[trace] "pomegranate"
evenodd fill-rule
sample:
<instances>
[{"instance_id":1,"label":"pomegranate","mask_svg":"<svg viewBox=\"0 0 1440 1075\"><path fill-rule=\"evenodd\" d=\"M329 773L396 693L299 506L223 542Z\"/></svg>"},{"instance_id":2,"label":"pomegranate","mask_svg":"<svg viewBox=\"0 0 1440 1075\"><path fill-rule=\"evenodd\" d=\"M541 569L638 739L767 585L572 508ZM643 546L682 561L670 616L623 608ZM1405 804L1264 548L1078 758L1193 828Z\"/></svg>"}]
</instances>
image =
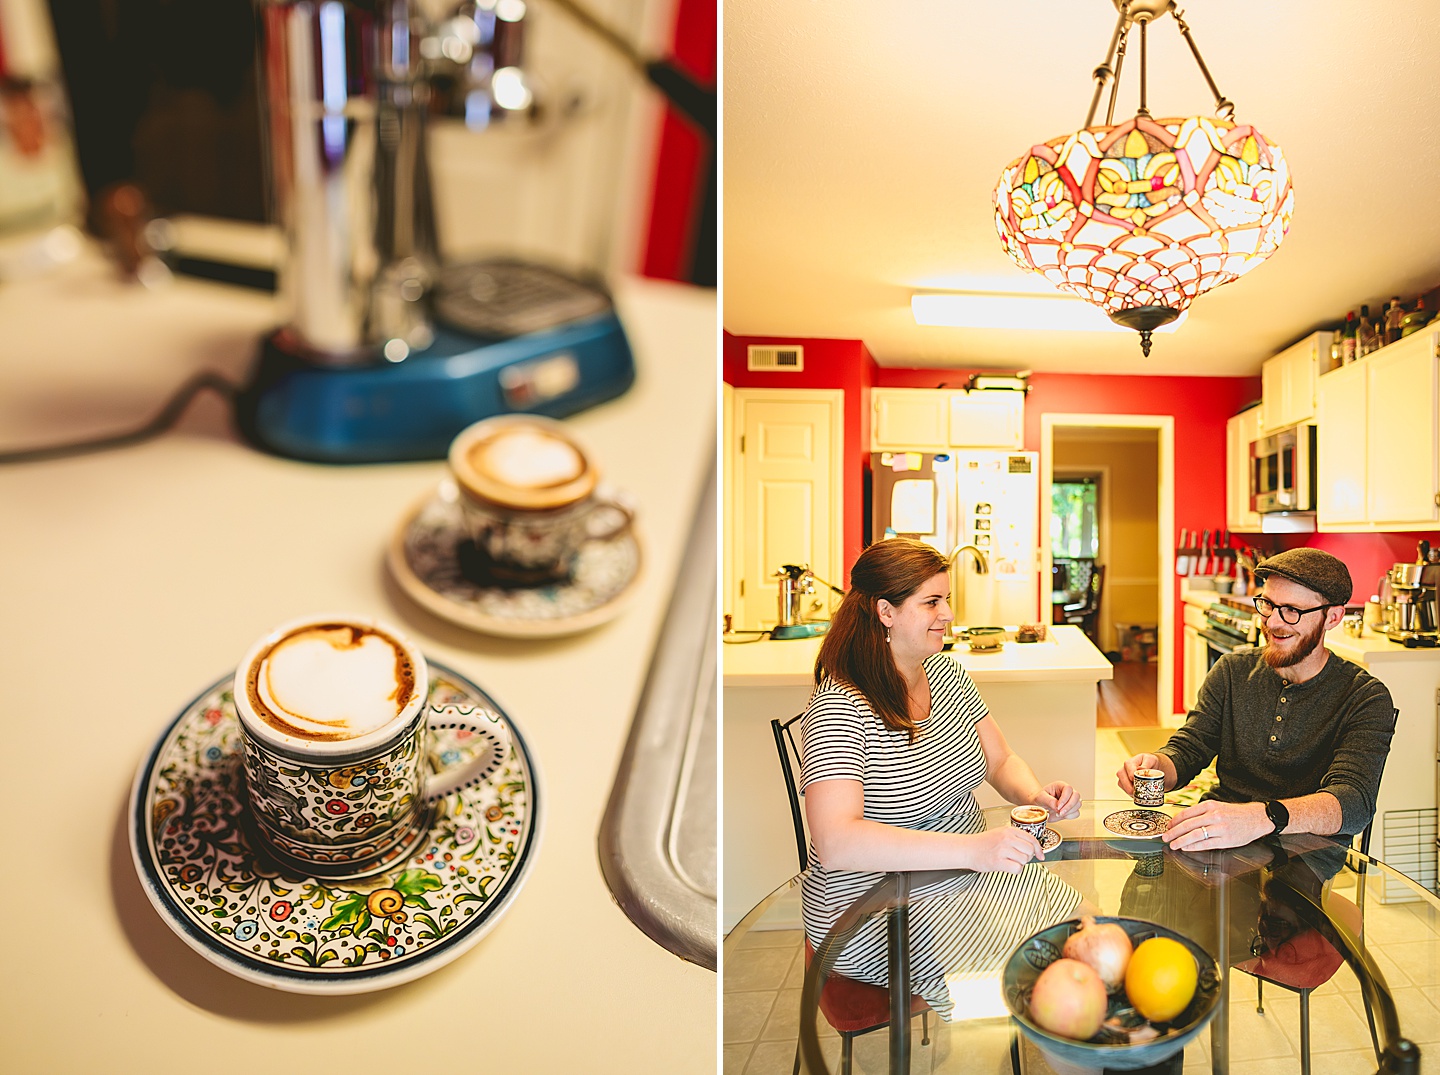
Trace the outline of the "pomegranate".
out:
<instances>
[{"instance_id":1,"label":"pomegranate","mask_svg":"<svg viewBox=\"0 0 1440 1075\"><path fill-rule=\"evenodd\" d=\"M1114 992L1123 985L1127 968L1133 949L1132 941L1124 928L1115 923L1097 923L1092 915L1082 916L1080 928L1067 939L1061 952L1065 957L1081 961L1097 972L1109 992Z\"/></svg>"},{"instance_id":2,"label":"pomegranate","mask_svg":"<svg viewBox=\"0 0 1440 1075\"><path fill-rule=\"evenodd\" d=\"M1061 958L1047 966L1037 978L1032 989L1030 1004L1031 1018L1041 1027L1060 1036L1078 1040L1087 1040L1097 1033L1106 1015L1108 999L1104 982L1090 966L1076 959Z\"/></svg>"}]
</instances>

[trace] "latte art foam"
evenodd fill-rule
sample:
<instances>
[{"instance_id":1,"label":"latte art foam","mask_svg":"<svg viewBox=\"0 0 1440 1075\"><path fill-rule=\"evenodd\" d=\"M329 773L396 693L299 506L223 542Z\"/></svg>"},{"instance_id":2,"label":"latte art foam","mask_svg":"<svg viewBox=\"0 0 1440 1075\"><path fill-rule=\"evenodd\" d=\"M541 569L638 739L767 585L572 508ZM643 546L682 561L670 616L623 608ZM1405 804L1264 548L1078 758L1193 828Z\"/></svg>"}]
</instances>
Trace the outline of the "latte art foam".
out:
<instances>
[{"instance_id":1,"label":"latte art foam","mask_svg":"<svg viewBox=\"0 0 1440 1075\"><path fill-rule=\"evenodd\" d=\"M261 653L247 672L247 692L251 706L261 719L282 733L304 739L326 741L352 739L387 726L406 708L415 691L415 668L404 648L395 639L373 628L352 624L311 624L287 634Z\"/></svg>"},{"instance_id":2,"label":"latte art foam","mask_svg":"<svg viewBox=\"0 0 1440 1075\"><path fill-rule=\"evenodd\" d=\"M585 460L576 448L563 440L538 430L515 428L473 446L469 454L470 465L478 472L506 485L519 489L541 489L559 486L579 478L585 470Z\"/></svg>"}]
</instances>

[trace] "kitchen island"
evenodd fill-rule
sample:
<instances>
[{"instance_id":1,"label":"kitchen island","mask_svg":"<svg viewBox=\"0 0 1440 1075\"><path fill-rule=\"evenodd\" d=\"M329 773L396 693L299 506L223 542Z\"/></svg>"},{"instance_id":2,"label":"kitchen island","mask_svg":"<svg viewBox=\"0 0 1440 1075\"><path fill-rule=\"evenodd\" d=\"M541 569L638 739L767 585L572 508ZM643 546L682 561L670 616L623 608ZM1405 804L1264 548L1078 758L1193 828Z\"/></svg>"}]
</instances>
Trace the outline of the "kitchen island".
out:
<instances>
[{"instance_id":1,"label":"kitchen island","mask_svg":"<svg viewBox=\"0 0 1440 1075\"><path fill-rule=\"evenodd\" d=\"M1386 684L1398 713L1396 728L1379 790L1370 853L1433 891L1437 881L1437 718L1440 714L1440 648L1409 649L1366 627L1360 637L1353 637L1339 627L1326 634L1325 645L1334 654L1359 665ZM1406 901L1415 898L1401 884L1393 883L1381 898Z\"/></svg>"},{"instance_id":2,"label":"kitchen island","mask_svg":"<svg viewBox=\"0 0 1440 1075\"><path fill-rule=\"evenodd\" d=\"M723 906L725 931L770 891L796 872L797 861L785 792L769 722L775 718L786 720L803 711L811 692L814 666L822 638L726 644L723 655L725 860ZM990 711L1012 747L1031 765L1042 782L1065 778L1086 798L1094 797L1097 682L1113 678L1112 665L1076 626L1051 626L1045 641L1023 645L1010 640L995 654L972 653L959 644L952 654L976 683ZM986 784L975 795L983 807L1002 801Z\"/></svg>"}]
</instances>

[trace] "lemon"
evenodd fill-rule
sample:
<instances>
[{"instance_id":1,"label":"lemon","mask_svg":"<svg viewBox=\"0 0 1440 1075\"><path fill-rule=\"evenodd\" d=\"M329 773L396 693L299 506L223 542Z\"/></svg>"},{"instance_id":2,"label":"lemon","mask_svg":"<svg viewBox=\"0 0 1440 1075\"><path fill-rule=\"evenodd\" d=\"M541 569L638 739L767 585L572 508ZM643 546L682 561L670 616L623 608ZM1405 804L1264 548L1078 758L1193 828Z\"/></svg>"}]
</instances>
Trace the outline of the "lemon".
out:
<instances>
[{"instance_id":1,"label":"lemon","mask_svg":"<svg viewBox=\"0 0 1440 1075\"><path fill-rule=\"evenodd\" d=\"M1167 1022L1175 1018L1188 1006L1197 989L1198 971L1196 961L1187 948L1178 941L1164 937L1152 937L1136 947L1126 969L1125 980L1126 994L1138 1012L1151 1022Z\"/></svg>"}]
</instances>

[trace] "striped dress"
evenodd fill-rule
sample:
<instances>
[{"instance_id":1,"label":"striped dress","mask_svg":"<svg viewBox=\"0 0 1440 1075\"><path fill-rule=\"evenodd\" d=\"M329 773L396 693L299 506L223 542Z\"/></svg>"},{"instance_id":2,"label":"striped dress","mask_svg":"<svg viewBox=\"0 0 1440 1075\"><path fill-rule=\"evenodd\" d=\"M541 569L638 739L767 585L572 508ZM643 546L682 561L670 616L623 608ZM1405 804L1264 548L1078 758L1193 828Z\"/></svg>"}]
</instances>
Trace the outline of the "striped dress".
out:
<instances>
[{"instance_id":1,"label":"striped dress","mask_svg":"<svg viewBox=\"0 0 1440 1075\"><path fill-rule=\"evenodd\" d=\"M913 745L906 732L888 728L859 692L828 677L813 694L802 722L802 791L817 780L856 780L863 785L865 819L901 827L950 832L980 832L985 828L972 792L986 776L985 758L976 725L989 712L967 673L950 655L940 652L923 664L932 696L932 709ZM986 979L997 973L1015 946L1033 932L1070 916L1081 894L1039 864L1033 862L1018 873L959 874L913 891L910 919L912 991L922 996L944 1018L951 1018L954 1001L946 980ZM840 914L884 875L879 873L827 869L817 861L813 840L810 847L811 868L802 884L803 921L811 944L818 947ZM842 953L834 969L845 976L879 985L887 984L885 916L872 917Z\"/></svg>"}]
</instances>

